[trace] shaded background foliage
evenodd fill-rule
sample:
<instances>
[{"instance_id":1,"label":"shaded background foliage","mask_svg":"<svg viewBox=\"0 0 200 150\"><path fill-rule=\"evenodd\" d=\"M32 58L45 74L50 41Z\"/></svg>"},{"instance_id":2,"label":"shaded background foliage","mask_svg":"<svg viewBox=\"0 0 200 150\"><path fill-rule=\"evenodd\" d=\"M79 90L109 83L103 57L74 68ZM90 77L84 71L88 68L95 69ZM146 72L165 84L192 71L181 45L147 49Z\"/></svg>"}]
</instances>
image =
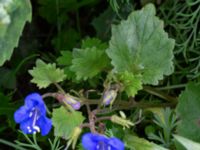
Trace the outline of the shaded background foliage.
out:
<instances>
[{"instance_id":1,"label":"shaded background foliage","mask_svg":"<svg viewBox=\"0 0 200 150\"><path fill-rule=\"evenodd\" d=\"M96 36L102 40L105 41L109 39L111 34L111 24L118 24L121 19L125 19L132 10L139 9L147 3L152 2L156 5L157 15L165 22L165 29L169 34L173 38L176 40L176 46L174 50L175 57L174 61L175 67L175 72L170 76L161 81L158 87L151 89L146 88L145 90L163 95L165 93L177 98L181 91L185 86L188 81L199 81L200 73L200 51L199 53L200 45L199 23L200 17L200 1L188 1L160 0L155 1L151 0L131 1L127 3L124 1L117 1L119 5L119 9L114 11L116 7L106 1L94 0L86 0L82 1L74 0L31 0L33 11L31 24L27 23L20 39L19 46L15 49L11 59L0 68L1 79L0 80L0 97L1 101L0 112L0 131L1 137L8 137L9 142L17 138L23 140L24 140L21 134L16 133L16 127L13 121L13 113L21 104L24 97L30 92L39 90L34 86L36 85L30 83L31 77L27 71L34 66L36 58L40 58L51 63L56 62L61 53L62 50L72 50L73 47L80 47L81 43L81 40L87 36ZM91 80L85 81L89 84L82 83L76 84L68 81L65 84L65 89L70 90L70 88L78 90L84 88L88 89L94 87L101 89L103 88L98 78ZM159 99L155 96L141 91L136 97L143 100L146 99L152 100ZM148 123L142 125L138 125L136 131L140 135L145 137L144 128ZM41 137L38 139L44 147L49 144L45 142L47 137ZM54 101L50 100L47 104L50 106L55 105ZM48 91L55 91L54 87L51 87ZM47 90L40 90L41 94ZM127 113L133 113L128 111Z\"/></svg>"}]
</instances>

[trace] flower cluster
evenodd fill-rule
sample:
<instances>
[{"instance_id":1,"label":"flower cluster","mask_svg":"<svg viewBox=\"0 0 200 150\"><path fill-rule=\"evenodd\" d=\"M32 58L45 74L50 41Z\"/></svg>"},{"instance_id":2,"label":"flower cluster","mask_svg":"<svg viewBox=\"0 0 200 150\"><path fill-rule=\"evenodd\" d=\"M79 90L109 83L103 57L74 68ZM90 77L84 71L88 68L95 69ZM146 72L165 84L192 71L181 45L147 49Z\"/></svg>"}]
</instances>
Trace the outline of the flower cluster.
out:
<instances>
[{"instance_id":1,"label":"flower cluster","mask_svg":"<svg viewBox=\"0 0 200 150\"><path fill-rule=\"evenodd\" d=\"M120 140L119 139L114 137L110 138L107 137L103 135L90 133L87 133L83 135L82 140L82 144L85 150L124 150L124 143Z\"/></svg>"},{"instance_id":2,"label":"flower cluster","mask_svg":"<svg viewBox=\"0 0 200 150\"><path fill-rule=\"evenodd\" d=\"M24 106L22 106L15 112L14 117L15 122L20 124L20 128L24 133L29 134L34 134L38 132L41 132L42 137L43 136L48 134L51 129L52 125L52 121L48 118L46 116L46 108L42 98L40 94L36 93L32 93L25 98L25 102Z\"/></svg>"}]
</instances>

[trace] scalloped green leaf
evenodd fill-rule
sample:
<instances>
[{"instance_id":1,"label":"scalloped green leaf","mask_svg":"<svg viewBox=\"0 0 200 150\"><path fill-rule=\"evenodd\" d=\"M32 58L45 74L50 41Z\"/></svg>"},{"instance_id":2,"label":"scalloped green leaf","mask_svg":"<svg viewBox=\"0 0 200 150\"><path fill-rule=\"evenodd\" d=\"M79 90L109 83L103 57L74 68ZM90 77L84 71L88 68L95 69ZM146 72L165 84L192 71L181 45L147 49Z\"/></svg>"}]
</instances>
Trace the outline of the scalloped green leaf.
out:
<instances>
[{"instance_id":1,"label":"scalloped green leaf","mask_svg":"<svg viewBox=\"0 0 200 150\"><path fill-rule=\"evenodd\" d=\"M163 26L163 22L159 18L155 16L155 8L153 4L148 4L141 10L132 12L129 16L127 20L121 21L120 25L112 25L112 35L111 39L109 43L109 47L106 51L108 55L112 61L111 62L114 67L114 72L118 73L126 71L131 72L134 74L142 74L142 82L145 84L151 84L155 85L159 83L157 82L162 79L164 75L170 75L173 71L173 61L172 63L173 55L173 50L175 43L173 39L168 38L168 34L164 31Z\"/></svg>"},{"instance_id":2,"label":"scalloped green leaf","mask_svg":"<svg viewBox=\"0 0 200 150\"><path fill-rule=\"evenodd\" d=\"M169 150L156 144L152 142L147 141L146 139L140 138L136 136L128 134L126 134L124 138L124 142L126 143L127 147L131 149L132 150Z\"/></svg>"},{"instance_id":3,"label":"scalloped green leaf","mask_svg":"<svg viewBox=\"0 0 200 150\"><path fill-rule=\"evenodd\" d=\"M198 83L190 83L185 87L187 88L183 91L179 97L178 102L179 102L176 109L177 115L179 116L180 120L180 121L177 127L177 134L186 138L188 138L196 142L200 142L200 84Z\"/></svg>"},{"instance_id":4,"label":"scalloped green leaf","mask_svg":"<svg viewBox=\"0 0 200 150\"><path fill-rule=\"evenodd\" d=\"M87 39L82 42L82 49L74 49L73 52L72 67L71 65L70 69L77 74L76 75L77 80L84 79L82 80L86 80L89 78L91 78L97 75L107 67L110 66L110 61L108 57L105 52L105 50L107 47L108 46L100 41L101 40L95 39Z\"/></svg>"},{"instance_id":5,"label":"scalloped green leaf","mask_svg":"<svg viewBox=\"0 0 200 150\"><path fill-rule=\"evenodd\" d=\"M61 107L59 108L53 109L53 113L52 120L54 128L54 135L57 136L63 137L64 139L68 139L71 134L72 133L74 128L80 126L85 119L81 112L76 111L70 112L63 107Z\"/></svg>"},{"instance_id":6,"label":"scalloped green leaf","mask_svg":"<svg viewBox=\"0 0 200 150\"><path fill-rule=\"evenodd\" d=\"M126 71L127 72L120 73L118 77L118 79L123 85L124 89L126 92L128 96L130 96L134 97L137 93L138 91L142 89L142 82L141 80L142 76L140 75L133 75L133 74Z\"/></svg>"},{"instance_id":7,"label":"scalloped green leaf","mask_svg":"<svg viewBox=\"0 0 200 150\"><path fill-rule=\"evenodd\" d=\"M36 85L40 88L45 88L49 86L50 84L59 82L63 81L66 77L65 73L64 75L64 70L57 68L56 69L56 65L55 63L51 64L47 64L41 60L39 58L36 62L36 67L35 67L31 70L29 70L29 72L32 76L34 78L30 81L33 83L38 84Z\"/></svg>"},{"instance_id":8,"label":"scalloped green leaf","mask_svg":"<svg viewBox=\"0 0 200 150\"><path fill-rule=\"evenodd\" d=\"M30 23L32 15L32 11L31 4L29 0L3 0L5 1L0 1L0 66L2 66L5 61L10 59L11 56L15 47L17 47L19 40L26 22L29 21Z\"/></svg>"}]
</instances>

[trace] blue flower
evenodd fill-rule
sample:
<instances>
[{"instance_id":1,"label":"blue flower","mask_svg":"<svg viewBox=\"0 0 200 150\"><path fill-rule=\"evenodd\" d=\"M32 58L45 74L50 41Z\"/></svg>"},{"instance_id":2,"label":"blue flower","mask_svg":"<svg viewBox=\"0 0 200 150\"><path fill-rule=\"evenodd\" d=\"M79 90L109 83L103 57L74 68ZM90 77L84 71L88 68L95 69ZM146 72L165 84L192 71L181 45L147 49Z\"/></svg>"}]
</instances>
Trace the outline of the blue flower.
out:
<instances>
[{"instance_id":1,"label":"blue flower","mask_svg":"<svg viewBox=\"0 0 200 150\"><path fill-rule=\"evenodd\" d=\"M14 114L14 118L15 122L20 124L20 128L24 133L29 134L34 134L38 132L41 132L42 137L43 136L48 134L51 129L52 125L52 121L48 118L46 116L46 108L42 98L40 94L36 93L31 93L33 94L29 94L25 99L25 104L18 109Z\"/></svg>"},{"instance_id":2,"label":"blue flower","mask_svg":"<svg viewBox=\"0 0 200 150\"><path fill-rule=\"evenodd\" d=\"M82 140L82 144L85 150L124 150L124 143L120 140L117 138L107 138L107 137L103 135L90 133L87 133L83 135Z\"/></svg>"}]
</instances>

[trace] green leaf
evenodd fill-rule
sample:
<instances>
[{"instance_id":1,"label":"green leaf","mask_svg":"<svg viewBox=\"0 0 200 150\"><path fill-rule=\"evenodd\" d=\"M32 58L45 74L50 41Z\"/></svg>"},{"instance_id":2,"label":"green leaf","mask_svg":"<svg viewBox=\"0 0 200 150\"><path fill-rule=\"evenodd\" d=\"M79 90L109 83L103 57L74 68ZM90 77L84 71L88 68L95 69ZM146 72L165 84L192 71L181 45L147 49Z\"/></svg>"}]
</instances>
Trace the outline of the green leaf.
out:
<instances>
[{"instance_id":1,"label":"green leaf","mask_svg":"<svg viewBox=\"0 0 200 150\"><path fill-rule=\"evenodd\" d=\"M101 50L104 50L108 47L106 43L104 43L100 40L97 38L87 38L83 40L82 43L81 47L82 49L95 47Z\"/></svg>"},{"instance_id":2,"label":"green leaf","mask_svg":"<svg viewBox=\"0 0 200 150\"><path fill-rule=\"evenodd\" d=\"M31 70L29 70L29 72L32 76L34 78L30 81L33 83L38 84L36 85L40 88L45 88L49 86L50 84L60 82L64 80L66 76L65 77L64 70L62 70L58 68L56 68L56 64L55 63L51 64L47 64L41 60L39 58L36 62L36 67L35 67Z\"/></svg>"},{"instance_id":3,"label":"green leaf","mask_svg":"<svg viewBox=\"0 0 200 150\"><path fill-rule=\"evenodd\" d=\"M83 117L81 112L76 111L72 112L67 111L64 107L59 107L61 108L53 109L53 118L52 116L53 126L55 127L54 131L54 135L57 136L63 137L64 139L68 139L71 134L71 133L75 127L80 126L82 122L83 122L85 118Z\"/></svg>"},{"instance_id":4,"label":"green leaf","mask_svg":"<svg viewBox=\"0 0 200 150\"><path fill-rule=\"evenodd\" d=\"M128 134L126 134L124 140L128 148L130 148L132 150L167 150L167 149L162 147L158 145L153 143L154 142L150 142L142 138L140 138L136 136Z\"/></svg>"},{"instance_id":5,"label":"green leaf","mask_svg":"<svg viewBox=\"0 0 200 150\"><path fill-rule=\"evenodd\" d=\"M123 21L118 25L112 25L112 35L111 39L109 43L109 47L106 51L108 55L112 60L112 64L114 67L114 71L118 73L126 71L131 72L134 74L142 74L142 82L145 84L150 84L157 85L159 80L163 79L163 76L171 74L173 71L173 61L172 63L173 56L174 40L169 38L167 34L163 28L163 22L155 16L155 7L151 4L147 4L142 10L136 11L130 14L127 20Z\"/></svg>"},{"instance_id":6,"label":"green leaf","mask_svg":"<svg viewBox=\"0 0 200 150\"><path fill-rule=\"evenodd\" d=\"M178 100L179 103L178 104L176 110L177 114L180 118L181 119L178 125L177 129L177 133L181 136L188 138L197 142L200 142L200 91L200 85L199 83L195 84L193 83L189 83L186 87L186 88L181 94Z\"/></svg>"},{"instance_id":7,"label":"green leaf","mask_svg":"<svg viewBox=\"0 0 200 150\"><path fill-rule=\"evenodd\" d=\"M200 150L200 144L188 139L178 135L174 135L175 139L181 143L187 150Z\"/></svg>"},{"instance_id":8,"label":"green leaf","mask_svg":"<svg viewBox=\"0 0 200 150\"><path fill-rule=\"evenodd\" d=\"M17 0L5 0L1 2L0 15L0 66L2 66L5 61L10 59L11 56L15 47L18 45L19 39L22 33L26 21L31 21L31 14L32 16L31 9L31 5L29 0L25 0L21 1Z\"/></svg>"},{"instance_id":9,"label":"green leaf","mask_svg":"<svg viewBox=\"0 0 200 150\"><path fill-rule=\"evenodd\" d=\"M72 52L70 51L61 51L61 56L57 58L57 61L59 65L62 65L67 66L71 65L72 59Z\"/></svg>"},{"instance_id":10,"label":"green leaf","mask_svg":"<svg viewBox=\"0 0 200 150\"><path fill-rule=\"evenodd\" d=\"M99 43L99 41L95 39L88 39L90 40L83 41L82 48L84 49L74 49L73 52L73 58L72 63L71 70L75 72L77 77L77 80L83 79L85 80L89 78L91 78L95 76L105 69L105 68L109 66L109 59L106 54L105 51L105 49L106 45L102 43Z\"/></svg>"},{"instance_id":11,"label":"green leaf","mask_svg":"<svg viewBox=\"0 0 200 150\"><path fill-rule=\"evenodd\" d=\"M67 79L75 80L75 72L74 72L70 70L70 66L72 65L72 61L73 57L72 56L72 52L70 51L61 51L62 56L58 57L57 61L59 65L63 66L64 67L63 69Z\"/></svg>"},{"instance_id":12,"label":"green leaf","mask_svg":"<svg viewBox=\"0 0 200 150\"><path fill-rule=\"evenodd\" d=\"M126 92L128 96L135 96L137 94L138 90L141 90L142 88L142 86L141 75L133 75L133 74L126 71L127 72L121 73L119 75L119 81L123 84L124 88L124 89Z\"/></svg>"}]
</instances>

